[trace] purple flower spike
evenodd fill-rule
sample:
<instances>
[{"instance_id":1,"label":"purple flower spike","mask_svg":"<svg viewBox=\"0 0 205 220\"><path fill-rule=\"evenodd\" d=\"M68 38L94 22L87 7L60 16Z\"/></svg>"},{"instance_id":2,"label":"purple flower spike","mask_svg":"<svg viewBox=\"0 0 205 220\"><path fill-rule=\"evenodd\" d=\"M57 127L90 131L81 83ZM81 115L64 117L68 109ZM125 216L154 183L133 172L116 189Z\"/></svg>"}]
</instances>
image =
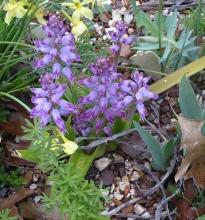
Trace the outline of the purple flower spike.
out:
<instances>
[{"instance_id":1,"label":"purple flower spike","mask_svg":"<svg viewBox=\"0 0 205 220\"><path fill-rule=\"evenodd\" d=\"M56 15L50 15L46 25L43 26L43 28L46 38L41 40L37 40L34 42L36 51L40 53L40 57L34 62L34 68L39 69L51 67L56 78L57 78L61 75L65 75L69 80L74 78L70 68L73 62L77 62L80 61L80 56L76 52L75 44L75 40L73 34L69 33L69 29L60 18ZM68 78L68 71L63 69L68 68L70 72ZM62 72L64 70L66 74Z\"/></svg>"},{"instance_id":2,"label":"purple flower spike","mask_svg":"<svg viewBox=\"0 0 205 220\"><path fill-rule=\"evenodd\" d=\"M123 100L121 105L125 104L125 106L130 104L132 101L136 106L136 108L141 116L141 118L145 118L145 117L147 114L147 112L143 103L148 99L157 99L158 97L159 96L155 94L150 91L147 84L150 79L150 77L143 77L143 74L142 74L137 71L131 75L131 79L122 81L120 86L123 92L125 92L127 95L125 99Z\"/></svg>"},{"instance_id":3,"label":"purple flower spike","mask_svg":"<svg viewBox=\"0 0 205 220\"><path fill-rule=\"evenodd\" d=\"M134 41L134 36L129 36L128 33L128 28L126 24L122 21L118 21L120 22L116 22L115 26L107 29L106 32L108 36L113 43L113 44L110 48L111 53L114 55L119 52L122 45L122 44L131 45Z\"/></svg>"},{"instance_id":4,"label":"purple flower spike","mask_svg":"<svg viewBox=\"0 0 205 220\"><path fill-rule=\"evenodd\" d=\"M31 116L32 118L36 117L40 119L40 122L42 126L46 126L47 124L53 120L59 129L65 134L66 130L65 124L61 116L67 116L70 114L76 114L78 113L77 109L73 104L66 101L61 98L64 94L66 89L66 85L64 84L57 84L55 81L55 75L53 74L46 74L41 76L40 80L39 80L42 88L32 88L31 90L34 95L32 98L32 103L36 104L35 105L31 112Z\"/></svg>"},{"instance_id":5,"label":"purple flower spike","mask_svg":"<svg viewBox=\"0 0 205 220\"><path fill-rule=\"evenodd\" d=\"M101 131L108 135L112 135L112 126L114 122L117 117L125 117L126 113L124 107L125 106L118 106L118 103L122 101L124 98L123 92L120 90L120 86L118 81L122 75L117 72L116 66L112 64L108 58L101 58L96 61L96 63L89 64L89 68L92 74L91 76L80 80L79 83L89 88L90 92L87 96L79 98L79 106L81 107L80 114L76 115L74 124L77 131L84 135L88 135L87 131L91 132L92 131L98 133ZM86 132L85 131L86 128L89 128Z\"/></svg>"}]
</instances>

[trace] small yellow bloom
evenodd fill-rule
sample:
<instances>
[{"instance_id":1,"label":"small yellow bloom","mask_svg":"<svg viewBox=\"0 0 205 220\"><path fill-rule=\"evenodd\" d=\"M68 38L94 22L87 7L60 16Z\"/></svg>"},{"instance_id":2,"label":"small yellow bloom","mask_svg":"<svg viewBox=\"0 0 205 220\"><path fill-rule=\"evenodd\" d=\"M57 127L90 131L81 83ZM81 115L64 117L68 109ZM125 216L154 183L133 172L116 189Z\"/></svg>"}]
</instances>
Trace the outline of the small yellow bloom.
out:
<instances>
[{"instance_id":1,"label":"small yellow bloom","mask_svg":"<svg viewBox=\"0 0 205 220\"><path fill-rule=\"evenodd\" d=\"M44 13L43 9L38 9L36 13L35 12L35 16L37 20L40 24L46 24L46 20L44 18Z\"/></svg>"},{"instance_id":2,"label":"small yellow bloom","mask_svg":"<svg viewBox=\"0 0 205 220\"><path fill-rule=\"evenodd\" d=\"M71 32L74 34L75 38L76 39L86 31L87 29L86 25L82 22L84 21L81 21L79 16L75 14L74 16L74 13L72 17L71 17L64 11L62 11L65 16L70 20L71 24L72 27Z\"/></svg>"},{"instance_id":3,"label":"small yellow bloom","mask_svg":"<svg viewBox=\"0 0 205 220\"><path fill-rule=\"evenodd\" d=\"M64 153L68 155L71 155L72 154L77 150L78 146L76 143L68 140L65 140L67 141L63 144L62 145L64 148Z\"/></svg>"},{"instance_id":4,"label":"small yellow bloom","mask_svg":"<svg viewBox=\"0 0 205 220\"><path fill-rule=\"evenodd\" d=\"M8 1L10 2L5 3L3 9L5 11L6 11L5 21L8 25L10 23L12 19L16 17L17 18L21 18L26 14L27 10L26 8L25 10L26 3L24 1L10 0Z\"/></svg>"},{"instance_id":5,"label":"small yellow bloom","mask_svg":"<svg viewBox=\"0 0 205 220\"><path fill-rule=\"evenodd\" d=\"M33 13L35 10L34 16L40 24L45 24L46 22L46 20L44 18L44 10L42 8L38 8L36 11L36 6L32 6L31 11L30 9L29 15Z\"/></svg>"},{"instance_id":6,"label":"small yellow bloom","mask_svg":"<svg viewBox=\"0 0 205 220\"><path fill-rule=\"evenodd\" d=\"M68 155L74 154L73 153L78 149L78 145L74 142L67 139L59 129L57 129L58 132L62 139L63 139L64 143L63 144L59 144L63 146L64 153Z\"/></svg>"},{"instance_id":7,"label":"small yellow bloom","mask_svg":"<svg viewBox=\"0 0 205 220\"><path fill-rule=\"evenodd\" d=\"M93 19L93 15L91 10L87 7L84 7L84 6L94 2L92 1L94 0L85 0L82 2L79 0L72 0L72 3L62 3L63 6L66 6L74 10L75 10L73 14L73 16L79 20L80 20L80 17L85 17L91 20Z\"/></svg>"}]
</instances>

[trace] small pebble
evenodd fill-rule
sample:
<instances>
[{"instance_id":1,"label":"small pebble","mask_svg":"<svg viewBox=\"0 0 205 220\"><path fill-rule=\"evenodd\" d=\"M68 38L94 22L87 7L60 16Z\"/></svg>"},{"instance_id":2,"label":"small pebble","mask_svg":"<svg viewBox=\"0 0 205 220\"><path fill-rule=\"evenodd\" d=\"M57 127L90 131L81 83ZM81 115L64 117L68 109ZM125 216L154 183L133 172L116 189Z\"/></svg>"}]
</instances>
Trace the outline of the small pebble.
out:
<instances>
[{"instance_id":1,"label":"small pebble","mask_svg":"<svg viewBox=\"0 0 205 220\"><path fill-rule=\"evenodd\" d=\"M103 158L96 160L94 163L96 167L99 171L101 171L107 168L112 162L112 160L108 158Z\"/></svg>"},{"instance_id":2,"label":"small pebble","mask_svg":"<svg viewBox=\"0 0 205 220\"><path fill-rule=\"evenodd\" d=\"M119 154L114 153L113 156L115 162L124 161L124 158Z\"/></svg>"},{"instance_id":3,"label":"small pebble","mask_svg":"<svg viewBox=\"0 0 205 220\"><path fill-rule=\"evenodd\" d=\"M125 182L129 182L128 175L127 177L126 175L122 177L122 181Z\"/></svg>"},{"instance_id":4,"label":"small pebble","mask_svg":"<svg viewBox=\"0 0 205 220\"><path fill-rule=\"evenodd\" d=\"M114 194L114 198L118 200L123 200L121 199L125 196L124 195L119 193L120 192L115 192Z\"/></svg>"},{"instance_id":5,"label":"small pebble","mask_svg":"<svg viewBox=\"0 0 205 220\"><path fill-rule=\"evenodd\" d=\"M140 216L146 212L146 209L142 206L139 204L135 204L134 206L134 210L135 214Z\"/></svg>"},{"instance_id":6,"label":"small pebble","mask_svg":"<svg viewBox=\"0 0 205 220\"><path fill-rule=\"evenodd\" d=\"M38 188L37 184L34 183L32 184L28 187L32 190L34 190Z\"/></svg>"},{"instance_id":7,"label":"small pebble","mask_svg":"<svg viewBox=\"0 0 205 220\"><path fill-rule=\"evenodd\" d=\"M125 190L127 186L128 188L130 184L128 183L130 182L120 182L119 184L119 188L123 193Z\"/></svg>"},{"instance_id":8,"label":"small pebble","mask_svg":"<svg viewBox=\"0 0 205 220\"><path fill-rule=\"evenodd\" d=\"M40 201L42 198L42 196L35 196L33 200L34 200L35 203L41 202Z\"/></svg>"},{"instance_id":9,"label":"small pebble","mask_svg":"<svg viewBox=\"0 0 205 220\"><path fill-rule=\"evenodd\" d=\"M140 174L136 171L135 170L132 174L130 181L131 180L132 181L136 181L140 179Z\"/></svg>"}]
</instances>

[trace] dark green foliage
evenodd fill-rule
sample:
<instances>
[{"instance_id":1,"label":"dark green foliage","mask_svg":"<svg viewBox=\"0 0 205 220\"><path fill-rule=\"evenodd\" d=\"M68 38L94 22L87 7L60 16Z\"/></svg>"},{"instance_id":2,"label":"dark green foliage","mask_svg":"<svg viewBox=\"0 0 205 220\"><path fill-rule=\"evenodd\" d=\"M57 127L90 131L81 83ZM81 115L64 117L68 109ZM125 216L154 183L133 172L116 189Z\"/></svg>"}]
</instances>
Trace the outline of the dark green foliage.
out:
<instances>
[{"instance_id":1,"label":"dark green foliage","mask_svg":"<svg viewBox=\"0 0 205 220\"><path fill-rule=\"evenodd\" d=\"M34 53L32 46L25 44L24 40L26 35L30 28L30 23L33 18L33 13L25 15L22 19L13 19L8 26L4 21L5 13L2 9L0 12L0 91L10 93L26 89L28 85L30 85L35 80L37 75L33 74L31 67L31 58L33 57ZM34 0L33 3L38 7L40 0Z\"/></svg>"},{"instance_id":2,"label":"dark green foliage","mask_svg":"<svg viewBox=\"0 0 205 220\"><path fill-rule=\"evenodd\" d=\"M17 188L23 185L24 181L22 177L20 175L19 177L19 172L18 170L14 171L6 172L8 171L6 171L2 168L0 168L0 184L1 184Z\"/></svg>"},{"instance_id":3,"label":"dark green foliage","mask_svg":"<svg viewBox=\"0 0 205 220\"><path fill-rule=\"evenodd\" d=\"M184 22L185 26L189 29L193 29L194 30L194 34L199 36L204 34L205 30L205 10L204 6L202 2L202 0L199 0L199 3L196 9L191 10L189 14L186 17L185 15Z\"/></svg>"}]
</instances>

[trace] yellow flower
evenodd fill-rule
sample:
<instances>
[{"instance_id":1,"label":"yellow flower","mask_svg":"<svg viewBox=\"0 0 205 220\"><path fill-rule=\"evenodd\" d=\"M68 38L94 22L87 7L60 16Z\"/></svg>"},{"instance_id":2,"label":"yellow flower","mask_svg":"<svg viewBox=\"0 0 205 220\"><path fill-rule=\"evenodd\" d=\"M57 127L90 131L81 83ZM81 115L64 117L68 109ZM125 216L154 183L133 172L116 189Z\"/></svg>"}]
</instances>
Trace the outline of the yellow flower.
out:
<instances>
[{"instance_id":1,"label":"yellow flower","mask_svg":"<svg viewBox=\"0 0 205 220\"><path fill-rule=\"evenodd\" d=\"M62 3L63 6L67 6L72 9L75 10L73 14L74 19L75 18L79 18L77 19L80 20L80 17L85 17L91 20L93 19L93 15L91 10L88 8L83 6L85 5L89 5L87 4L93 3L93 0L85 0L82 2L79 0L72 0L72 3Z\"/></svg>"},{"instance_id":2,"label":"yellow flower","mask_svg":"<svg viewBox=\"0 0 205 220\"><path fill-rule=\"evenodd\" d=\"M25 5L27 4L23 1L11 0L8 1L10 2L5 3L3 9L5 11L6 11L5 21L8 25L10 23L12 19L16 17L17 18L21 18L26 14L27 10L26 8L25 10Z\"/></svg>"},{"instance_id":3,"label":"yellow flower","mask_svg":"<svg viewBox=\"0 0 205 220\"><path fill-rule=\"evenodd\" d=\"M43 18L44 14L44 13L43 9L38 9L35 14L35 16L37 20L40 24L46 24L46 20Z\"/></svg>"},{"instance_id":4,"label":"yellow flower","mask_svg":"<svg viewBox=\"0 0 205 220\"><path fill-rule=\"evenodd\" d=\"M44 10L41 8L39 7L37 10L36 6L32 6L30 12L29 10L29 15L31 15L35 10L34 16L40 24L45 24L46 22L47 21L43 18L44 14ZM29 5L28 6L29 8Z\"/></svg>"},{"instance_id":5,"label":"yellow flower","mask_svg":"<svg viewBox=\"0 0 205 220\"><path fill-rule=\"evenodd\" d=\"M58 132L62 139L63 139L64 143L59 145L62 145L64 149L63 149L65 154L70 155L72 154L77 150L78 146L75 142L68 140L62 133L58 128L57 130Z\"/></svg>"},{"instance_id":6,"label":"yellow flower","mask_svg":"<svg viewBox=\"0 0 205 220\"><path fill-rule=\"evenodd\" d=\"M65 140L67 141L63 144L62 145L64 148L64 153L68 155L71 155L72 154L77 150L78 146L76 143L68 140Z\"/></svg>"},{"instance_id":7,"label":"yellow flower","mask_svg":"<svg viewBox=\"0 0 205 220\"><path fill-rule=\"evenodd\" d=\"M76 39L86 31L87 29L86 25L80 20L79 16L75 14L74 16L74 13L72 17L71 17L64 11L62 11L65 16L70 20L71 24L72 27L71 32L74 34L75 38Z\"/></svg>"}]
</instances>

